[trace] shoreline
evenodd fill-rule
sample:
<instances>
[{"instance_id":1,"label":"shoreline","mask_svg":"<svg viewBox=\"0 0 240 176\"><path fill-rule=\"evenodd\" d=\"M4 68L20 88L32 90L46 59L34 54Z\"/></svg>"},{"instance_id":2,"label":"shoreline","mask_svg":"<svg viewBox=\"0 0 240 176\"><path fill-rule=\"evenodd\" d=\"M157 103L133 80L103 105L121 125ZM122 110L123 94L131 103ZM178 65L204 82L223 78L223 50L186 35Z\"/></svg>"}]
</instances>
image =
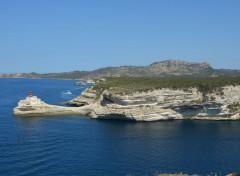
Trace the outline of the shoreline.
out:
<instances>
[{"instance_id":1,"label":"shoreline","mask_svg":"<svg viewBox=\"0 0 240 176\"><path fill-rule=\"evenodd\" d=\"M9 77L0 77L1 80L1 78L6 79L37 79L50 80L74 80L79 81L77 80L82 81L86 81L88 80L80 79L64 79L50 78L19 78L15 77L17 78Z\"/></svg>"},{"instance_id":2,"label":"shoreline","mask_svg":"<svg viewBox=\"0 0 240 176\"><path fill-rule=\"evenodd\" d=\"M234 87L226 87L224 88L226 100L221 98L216 100L215 102L209 102L206 104L191 104L192 100L198 99L203 95L194 89L191 90L192 93L181 90L164 89L141 93L135 93L131 95L127 95L115 94L106 90L100 94L94 90L93 86L84 90L81 95L67 102L62 102L73 107L58 106L56 105L50 105L36 97L26 97L26 99L19 102L18 105L14 110L14 116L56 116L63 116L70 115L83 116L95 119L124 120L127 121L144 122L168 120L195 120L218 121L231 121L240 120L240 112L230 113L226 107L226 102L231 101L235 97L229 95L235 87L237 93L240 89L240 86ZM239 99L240 95L237 94L237 99ZM153 99L158 102L152 103ZM212 113L216 113L215 117Z\"/></svg>"},{"instance_id":3,"label":"shoreline","mask_svg":"<svg viewBox=\"0 0 240 176\"><path fill-rule=\"evenodd\" d=\"M69 107L53 105L50 105L38 99L40 102L37 104L35 101L28 103L28 105L21 105L15 108L14 109L14 116L17 117L30 117L51 116L66 116L71 115L78 116L82 116L94 119L115 120L119 120L137 122L146 122L157 121L178 120L194 120L215 121L235 121L240 120L240 116L236 114L230 117L179 117L175 117L171 116L168 118L162 116L158 116L158 118L154 118L146 119L141 118L139 119L134 117L130 118L126 115L125 115L123 111L123 114L112 113L108 113L99 115L94 109L100 105L88 105L77 107ZM21 101L27 101L25 100L21 100L20 102L21 104ZM33 105L30 104L33 103ZM27 99L29 98L28 96Z\"/></svg>"}]
</instances>

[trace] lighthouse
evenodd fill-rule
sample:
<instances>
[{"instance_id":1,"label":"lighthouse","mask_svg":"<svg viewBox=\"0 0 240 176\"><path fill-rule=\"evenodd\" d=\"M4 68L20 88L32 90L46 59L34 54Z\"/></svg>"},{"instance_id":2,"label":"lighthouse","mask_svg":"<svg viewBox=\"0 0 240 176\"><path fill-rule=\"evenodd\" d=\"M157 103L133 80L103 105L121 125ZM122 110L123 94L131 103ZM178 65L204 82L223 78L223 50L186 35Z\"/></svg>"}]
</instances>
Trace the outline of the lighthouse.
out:
<instances>
[{"instance_id":1,"label":"lighthouse","mask_svg":"<svg viewBox=\"0 0 240 176\"><path fill-rule=\"evenodd\" d=\"M29 94L26 98L26 100L33 102L37 100L38 99L35 95L34 97L31 91L29 91Z\"/></svg>"},{"instance_id":2,"label":"lighthouse","mask_svg":"<svg viewBox=\"0 0 240 176\"><path fill-rule=\"evenodd\" d=\"M18 102L18 106L21 107L36 106L40 105L45 102L40 101L42 100L36 97L38 96L33 96L31 91L29 91L29 95L27 96L25 100L22 100Z\"/></svg>"}]
</instances>

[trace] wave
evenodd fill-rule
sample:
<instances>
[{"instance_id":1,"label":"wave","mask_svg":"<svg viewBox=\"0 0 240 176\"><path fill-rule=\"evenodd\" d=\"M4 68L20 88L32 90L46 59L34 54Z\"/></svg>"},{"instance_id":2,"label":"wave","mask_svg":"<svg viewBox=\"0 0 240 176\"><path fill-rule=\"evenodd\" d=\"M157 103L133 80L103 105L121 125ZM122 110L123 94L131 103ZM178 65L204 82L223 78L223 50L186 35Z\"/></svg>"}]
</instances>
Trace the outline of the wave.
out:
<instances>
[{"instance_id":1,"label":"wave","mask_svg":"<svg viewBox=\"0 0 240 176\"><path fill-rule=\"evenodd\" d=\"M70 91L68 91L62 94L70 95L73 93Z\"/></svg>"}]
</instances>

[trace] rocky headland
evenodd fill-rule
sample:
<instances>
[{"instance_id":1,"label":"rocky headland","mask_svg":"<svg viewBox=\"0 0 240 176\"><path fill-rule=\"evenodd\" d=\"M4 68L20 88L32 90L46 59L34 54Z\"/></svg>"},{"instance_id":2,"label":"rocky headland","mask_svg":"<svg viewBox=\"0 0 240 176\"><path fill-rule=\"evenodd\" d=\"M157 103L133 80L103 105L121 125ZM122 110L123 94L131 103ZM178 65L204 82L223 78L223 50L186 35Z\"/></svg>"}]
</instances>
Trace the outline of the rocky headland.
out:
<instances>
[{"instance_id":1,"label":"rocky headland","mask_svg":"<svg viewBox=\"0 0 240 176\"><path fill-rule=\"evenodd\" d=\"M91 118L102 119L114 119L138 121L151 121L175 119L223 120L236 120L240 119L240 87L239 83L226 83L222 86L209 89L204 89L199 86L188 87L188 84L184 87L177 87L173 85L169 87L164 86L156 89L142 89L140 84L138 83L139 90L135 91L119 91L123 86L119 81L116 87L113 82L103 81L83 91L81 95L72 100L64 103L76 107L66 107L50 105L47 104L38 99L33 100L29 97L25 100L20 101L18 106L14 110L14 114L18 116L33 115L68 115L70 114L87 116ZM134 84L128 84L125 79L124 84L129 87L134 86ZM205 88L210 86L207 83ZM127 90L134 90L132 87ZM107 87L110 83L111 87Z\"/></svg>"},{"instance_id":2,"label":"rocky headland","mask_svg":"<svg viewBox=\"0 0 240 176\"><path fill-rule=\"evenodd\" d=\"M62 115L78 115L79 113L79 112L75 110L75 108L52 105L50 105L46 103L39 98L35 96L31 97L26 97L26 99L22 100L21 99L18 103L18 105L15 109L14 107L14 115L19 116L45 116Z\"/></svg>"}]
</instances>

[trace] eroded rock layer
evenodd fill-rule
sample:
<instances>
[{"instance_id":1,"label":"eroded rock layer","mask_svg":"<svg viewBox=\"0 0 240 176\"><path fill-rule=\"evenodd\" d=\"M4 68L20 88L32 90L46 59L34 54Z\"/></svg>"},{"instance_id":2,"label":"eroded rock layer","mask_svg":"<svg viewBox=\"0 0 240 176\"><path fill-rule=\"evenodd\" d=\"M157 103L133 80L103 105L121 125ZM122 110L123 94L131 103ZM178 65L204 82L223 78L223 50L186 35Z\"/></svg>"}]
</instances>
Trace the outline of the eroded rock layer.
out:
<instances>
[{"instance_id":1,"label":"eroded rock layer","mask_svg":"<svg viewBox=\"0 0 240 176\"><path fill-rule=\"evenodd\" d=\"M221 92L217 92L206 94L201 93L195 88L185 90L177 89L164 89L145 92L128 94L112 93L106 90L99 96L97 92L90 88L86 90L78 97L66 103L69 105L79 106L83 109L89 108L89 112L88 116L92 118L119 119L141 121L152 121L170 119L194 119L217 120L235 120L240 118L240 104L239 106L240 98L240 86L225 86Z\"/></svg>"}]
</instances>

